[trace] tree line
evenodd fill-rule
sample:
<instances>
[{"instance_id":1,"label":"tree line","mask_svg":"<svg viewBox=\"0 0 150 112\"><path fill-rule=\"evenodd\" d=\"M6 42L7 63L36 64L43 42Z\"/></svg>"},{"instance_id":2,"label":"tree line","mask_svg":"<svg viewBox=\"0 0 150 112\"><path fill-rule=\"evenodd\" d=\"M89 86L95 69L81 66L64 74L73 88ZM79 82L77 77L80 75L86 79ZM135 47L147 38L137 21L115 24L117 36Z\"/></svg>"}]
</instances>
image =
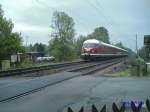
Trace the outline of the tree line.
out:
<instances>
[{"instance_id":1,"label":"tree line","mask_svg":"<svg viewBox=\"0 0 150 112\"><path fill-rule=\"evenodd\" d=\"M90 34L86 36L81 35L77 38L75 38L75 27L74 29L75 24L73 18L68 15L64 12L56 12L58 11L54 12L52 19L52 23L51 27L52 29L51 38L49 42L49 50L52 55L59 61L70 60L77 58L80 56L80 52L82 45L83 42L88 39L92 39L92 38L100 40L107 43L110 43L109 39L109 35L107 29L104 27L99 27L95 28L93 32Z\"/></svg>"},{"instance_id":2,"label":"tree line","mask_svg":"<svg viewBox=\"0 0 150 112\"><path fill-rule=\"evenodd\" d=\"M20 33L16 32L12 32L12 31L14 27L14 25L11 20L10 20L5 17L4 16L4 12L1 7L1 4L0 6L0 60L6 59L9 58L10 55L12 54L16 54L18 52L23 52L24 50L24 48L22 44L22 38Z\"/></svg>"},{"instance_id":3,"label":"tree line","mask_svg":"<svg viewBox=\"0 0 150 112\"><path fill-rule=\"evenodd\" d=\"M56 59L56 61L70 61L72 60L80 57L80 50L84 41L88 39L95 39L100 40L104 42L109 44L110 42L109 38L109 34L108 30L104 27L98 27L94 29L94 31L87 35L81 35L76 38L75 24L73 18L64 12L60 12L56 11L54 12L52 17L51 26L52 31L50 37L50 39L48 45L45 45L41 43L37 43L33 45L25 46L23 46L23 42L22 38L21 33L16 32L12 32L14 25L11 20L8 19L4 17L4 12L1 7L1 4L0 7L0 60L6 59L9 58L10 55L13 54L20 52L30 52L34 51L38 52L42 52L46 54L49 54L55 57ZM123 43L118 43L117 46L124 48L126 48L121 44Z\"/></svg>"}]
</instances>

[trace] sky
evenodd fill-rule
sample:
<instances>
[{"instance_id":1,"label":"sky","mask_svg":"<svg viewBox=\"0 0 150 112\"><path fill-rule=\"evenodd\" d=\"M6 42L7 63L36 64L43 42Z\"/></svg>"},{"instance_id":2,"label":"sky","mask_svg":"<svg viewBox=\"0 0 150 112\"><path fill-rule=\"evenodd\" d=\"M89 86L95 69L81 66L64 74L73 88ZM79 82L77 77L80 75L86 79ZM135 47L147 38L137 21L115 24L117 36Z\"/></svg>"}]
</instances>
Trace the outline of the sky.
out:
<instances>
[{"instance_id":1,"label":"sky","mask_svg":"<svg viewBox=\"0 0 150 112\"><path fill-rule=\"evenodd\" d=\"M11 19L14 24L13 32L21 32L23 37L23 41L24 45L35 44L33 43L40 42L48 45L48 41L52 38L50 36L52 29L51 30L52 16L54 11L63 11L65 12L74 19L75 25L76 35L76 39L80 35L87 35L94 31L94 28L104 26L109 32L110 40L112 44L114 44L121 41L125 46L134 50L136 45L136 35L137 33L138 48L142 48L143 44L144 35L150 34L150 0L0 0L0 3L4 12L6 18Z\"/></svg>"}]
</instances>

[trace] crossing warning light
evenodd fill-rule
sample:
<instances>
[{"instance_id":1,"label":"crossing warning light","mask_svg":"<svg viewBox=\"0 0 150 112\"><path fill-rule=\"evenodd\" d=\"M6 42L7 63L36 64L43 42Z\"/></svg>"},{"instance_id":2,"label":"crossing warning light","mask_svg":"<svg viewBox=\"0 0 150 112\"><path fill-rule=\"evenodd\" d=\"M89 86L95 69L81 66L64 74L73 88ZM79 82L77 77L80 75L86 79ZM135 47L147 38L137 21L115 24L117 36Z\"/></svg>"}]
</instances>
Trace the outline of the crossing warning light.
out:
<instances>
[{"instance_id":1,"label":"crossing warning light","mask_svg":"<svg viewBox=\"0 0 150 112\"><path fill-rule=\"evenodd\" d=\"M150 35L144 35L144 45L150 45Z\"/></svg>"}]
</instances>

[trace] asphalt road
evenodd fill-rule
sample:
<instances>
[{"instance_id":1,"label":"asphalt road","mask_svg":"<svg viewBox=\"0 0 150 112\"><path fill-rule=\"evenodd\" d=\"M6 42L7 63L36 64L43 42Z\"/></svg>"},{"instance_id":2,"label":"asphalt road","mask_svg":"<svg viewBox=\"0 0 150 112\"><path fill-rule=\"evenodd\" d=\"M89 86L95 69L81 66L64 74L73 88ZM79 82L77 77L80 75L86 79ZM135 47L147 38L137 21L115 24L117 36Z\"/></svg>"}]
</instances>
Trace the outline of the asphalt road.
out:
<instances>
[{"instance_id":1,"label":"asphalt road","mask_svg":"<svg viewBox=\"0 0 150 112\"><path fill-rule=\"evenodd\" d=\"M89 76L81 76L83 77L78 77L68 80L62 82L45 88L40 91L34 93L23 97L18 99L3 103L0 103L0 112L67 112L66 109L68 106L72 107L75 112L77 112L82 105L88 110L90 110L91 105L94 104L98 107L99 111L104 104L107 104L107 110L111 109L111 106L112 102L116 102L119 104L123 101L145 101L148 97L150 100L150 78L139 78L135 77L129 78L117 78L109 77Z\"/></svg>"},{"instance_id":2,"label":"asphalt road","mask_svg":"<svg viewBox=\"0 0 150 112\"><path fill-rule=\"evenodd\" d=\"M19 83L32 79L34 79L34 77L2 77L4 78L0 78L0 88L6 86L12 85L18 83Z\"/></svg>"}]
</instances>

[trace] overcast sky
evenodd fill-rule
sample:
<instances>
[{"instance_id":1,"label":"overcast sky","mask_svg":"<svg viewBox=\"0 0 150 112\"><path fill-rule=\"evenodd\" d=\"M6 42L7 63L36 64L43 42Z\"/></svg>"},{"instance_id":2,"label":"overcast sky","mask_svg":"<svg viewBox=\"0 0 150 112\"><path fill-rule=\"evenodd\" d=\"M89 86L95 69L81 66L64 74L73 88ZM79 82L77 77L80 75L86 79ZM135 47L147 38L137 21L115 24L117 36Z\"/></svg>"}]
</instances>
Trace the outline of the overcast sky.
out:
<instances>
[{"instance_id":1,"label":"overcast sky","mask_svg":"<svg viewBox=\"0 0 150 112\"><path fill-rule=\"evenodd\" d=\"M99 26L103 26L108 29L110 37L111 43L116 43L122 41L124 45L135 50L135 35L138 34L138 47L143 46L143 39L145 34L150 34L150 0L0 0L0 4L1 4L4 11L6 17L12 19L15 26L13 31L21 32L24 39L24 44L32 44L36 42L41 42L47 44L50 39L51 27L50 29L52 15L55 10L60 11L64 11L75 20L76 37L81 34L86 35L93 32L94 28Z\"/></svg>"}]
</instances>

